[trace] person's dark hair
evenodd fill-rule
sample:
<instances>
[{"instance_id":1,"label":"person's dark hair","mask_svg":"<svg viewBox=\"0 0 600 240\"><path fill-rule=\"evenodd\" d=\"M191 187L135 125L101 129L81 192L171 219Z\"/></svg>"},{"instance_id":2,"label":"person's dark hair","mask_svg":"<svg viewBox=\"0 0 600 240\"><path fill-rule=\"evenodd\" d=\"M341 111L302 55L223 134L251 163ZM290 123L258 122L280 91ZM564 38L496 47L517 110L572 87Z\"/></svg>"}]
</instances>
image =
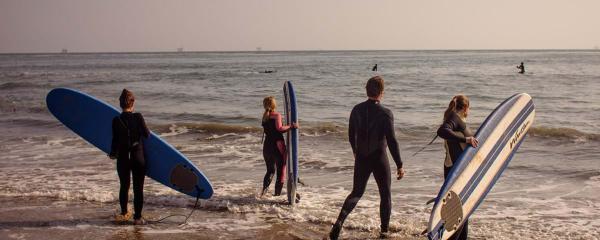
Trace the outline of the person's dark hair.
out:
<instances>
[{"instance_id":1,"label":"person's dark hair","mask_svg":"<svg viewBox=\"0 0 600 240\"><path fill-rule=\"evenodd\" d=\"M444 121L446 121L450 116L452 112L457 112L469 107L469 100L467 96L463 95L457 95L453 97L453 98L450 102L444 114Z\"/></svg>"},{"instance_id":2,"label":"person's dark hair","mask_svg":"<svg viewBox=\"0 0 600 240\"><path fill-rule=\"evenodd\" d=\"M124 88L119 98L120 106L123 110L129 108L133 107L134 101L135 103L135 98L133 92L130 91Z\"/></svg>"},{"instance_id":3,"label":"person's dark hair","mask_svg":"<svg viewBox=\"0 0 600 240\"><path fill-rule=\"evenodd\" d=\"M367 81L366 88L367 96L370 97L377 97L383 93L384 89L384 81L382 77L378 76L374 76Z\"/></svg>"}]
</instances>

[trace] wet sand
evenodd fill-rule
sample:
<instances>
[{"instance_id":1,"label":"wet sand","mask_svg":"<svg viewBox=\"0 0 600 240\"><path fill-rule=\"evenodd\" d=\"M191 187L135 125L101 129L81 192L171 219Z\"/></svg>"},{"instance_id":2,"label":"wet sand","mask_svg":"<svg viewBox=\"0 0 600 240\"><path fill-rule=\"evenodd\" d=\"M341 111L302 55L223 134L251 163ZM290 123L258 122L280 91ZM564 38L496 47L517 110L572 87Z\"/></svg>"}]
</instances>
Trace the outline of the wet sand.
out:
<instances>
[{"instance_id":1,"label":"wet sand","mask_svg":"<svg viewBox=\"0 0 600 240\"><path fill-rule=\"evenodd\" d=\"M165 208L158 206L146 205L144 211L145 217L150 223L143 226L135 226L130 223L124 224L116 224L113 217L117 209L117 203L111 204L83 201L65 201L52 198L39 197L34 199L22 197L0 197L0 239L111 239L118 240L166 239L170 240L183 239L312 239L324 239L329 231L329 224L324 223L320 224L293 222L282 223L276 217L259 221L255 219L249 220L252 216L217 211L195 210L188 224L180 224L185 218L179 217L170 218L161 223L151 223L155 219L172 214L188 215L192 208ZM342 236L346 239L370 239L377 238L377 232L370 233L355 231L351 229L345 229ZM392 235L391 239L408 239Z\"/></svg>"}]
</instances>

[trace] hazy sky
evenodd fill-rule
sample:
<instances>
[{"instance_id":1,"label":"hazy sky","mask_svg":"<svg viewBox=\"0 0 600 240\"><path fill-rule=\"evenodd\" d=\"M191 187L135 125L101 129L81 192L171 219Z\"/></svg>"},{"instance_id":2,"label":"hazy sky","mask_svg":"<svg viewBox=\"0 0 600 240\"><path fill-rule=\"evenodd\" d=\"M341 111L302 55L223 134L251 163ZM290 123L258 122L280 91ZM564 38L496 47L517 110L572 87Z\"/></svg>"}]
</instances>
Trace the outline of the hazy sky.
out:
<instances>
[{"instance_id":1,"label":"hazy sky","mask_svg":"<svg viewBox=\"0 0 600 240\"><path fill-rule=\"evenodd\" d=\"M260 46L265 50L339 50L362 49L541 49L592 48L600 45L600 0L361 0L236 0L216 0L212 1L174 0L155 1L151 0L0 0L0 52L57 52L66 47L71 52L82 51L173 51L182 46L186 51L220 51L253 50Z\"/></svg>"}]
</instances>

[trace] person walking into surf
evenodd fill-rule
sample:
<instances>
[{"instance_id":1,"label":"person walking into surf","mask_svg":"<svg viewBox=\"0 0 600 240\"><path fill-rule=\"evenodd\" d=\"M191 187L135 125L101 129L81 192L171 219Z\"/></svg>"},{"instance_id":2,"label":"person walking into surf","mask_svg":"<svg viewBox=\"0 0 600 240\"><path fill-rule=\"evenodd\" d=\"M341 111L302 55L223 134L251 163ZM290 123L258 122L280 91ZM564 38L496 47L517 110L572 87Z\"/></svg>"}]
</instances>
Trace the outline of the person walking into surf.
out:
<instances>
[{"instance_id":1,"label":"person walking into surf","mask_svg":"<svg viewBox=\"0 0 600 240\"><path fill-rule=\"evenodd\" d=\"M127 208L131 174L133 177L134 209L134 224L139 225L147 223L142 217L143 200L143 188L146 171L146 165L144 156L143 143L142 138L148 138L150 133L148 128L141 113L134 113L134 106L135 98L132 92L124 88L119 98L120 106L123 112L118 116L114 117L112 121L112 139L111 150L108 156L112 159L117 159L117 171L120 182L119 200L121 209L121 214L116 216L116 221L128 221L131 217L131 213Z\"/></svg>"},{"instance_id":2,"label":"person walking into surf","mask_svg":"<svg viewBox=\"0 0 600 240\"><path fill-rule=\"evenodd\" d=\"M454 164L469 143L472 147L478 147L478 140L475 138L467 125L466 120L469 114L470 108L470 103L468 97L464 95L456 95L450 102L448 107L444 113L443 122L437 131L437 135L445 140L444 145L446 156L444 162L444 178L446 179ZM468 218L463 225L448 239L453 240L462 240L467 239L468 229Z\"/></svg>"},{"instance_id":3,"label":"person walking into surf","mask_svg":"<svg viewBox=\"0 0 600 240\"><path fill-rule=\"evenodd\" d=\"M263 180L263 188L261 192L261 197L267 192L270 185L275 174L277 175L275 186L275 196L281 195L285 175L287 159L287 155L285 143L282 133L286 132L291 128L298 128L297 122L290 125L282 125L282 117L280 113L276 111L276 102L274 96L268 96L263 99L264 112L262 118L262 125L264 133L263 150L263 156L266 164L267 170Z\"/></svg>"},{"instance_id":4,"label":"person walking into surf","mask_svg":"<svg viewBox=\"0 0 600 240\"><path fill-rule=\"evenodd\" d=\"M381 236L387 236L392 205L391 198L391 175L386 150L388 148L397 168L397 179L400 180L404 175L403 165L395 136L392 112L380 104L384 91L384 81L382 77L376 76L368 80L366 86L367 100L353 107L350 115L348 132L349 140L353 153L355 162L354 167L353 187L351 192L345 200L339 215L329 234L330 239L338 239L344 222L347 217L357 204L364 192L371 173L373 173L379 190L380 202Z\"/></svg>"}]
</instances>

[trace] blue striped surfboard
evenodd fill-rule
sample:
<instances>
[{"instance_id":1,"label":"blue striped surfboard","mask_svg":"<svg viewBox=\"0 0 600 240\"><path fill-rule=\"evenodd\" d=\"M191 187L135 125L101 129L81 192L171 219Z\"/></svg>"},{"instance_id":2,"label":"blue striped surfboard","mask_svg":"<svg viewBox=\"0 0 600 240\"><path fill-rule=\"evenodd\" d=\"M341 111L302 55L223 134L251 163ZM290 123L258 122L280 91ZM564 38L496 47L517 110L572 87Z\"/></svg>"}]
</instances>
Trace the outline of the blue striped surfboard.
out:
<instances>
[{"instance_id":1,"label":"blue striped surfboard","mask_svg":"<svg viewBox=\"0 0 600 240\"><path fill-rule=\"evenodd\" d=\"M298 129L292 128L287 132L286 144L288 157L287 170L288 177L287 182L287 191L288 201L290 205L295 205L297 184L298 184L298 141L299 143ZM286 81L283 88L285 98L285 102L286 124L298 123L298 115L296 97L292 83L290 81Z\"/></svg>"},{"instance_id":2,"label":"blue striped surfboard","mask_svg":"<svg viewBox=\"0 0 600 240\"><path fill-rule=\"evenodd\" d=\"M520 93L512 96L500 104L487 118L478 130L475 136L479 141L478 148L467 147L463 153L455 163L438 194L430 216L427 231L427 235L430 240L446 240L470 217L485 198L508 164L523 141L528 130L532 125L535 115L535 108L531 97L525 93Z\"/></svg>"}]
</instances>

